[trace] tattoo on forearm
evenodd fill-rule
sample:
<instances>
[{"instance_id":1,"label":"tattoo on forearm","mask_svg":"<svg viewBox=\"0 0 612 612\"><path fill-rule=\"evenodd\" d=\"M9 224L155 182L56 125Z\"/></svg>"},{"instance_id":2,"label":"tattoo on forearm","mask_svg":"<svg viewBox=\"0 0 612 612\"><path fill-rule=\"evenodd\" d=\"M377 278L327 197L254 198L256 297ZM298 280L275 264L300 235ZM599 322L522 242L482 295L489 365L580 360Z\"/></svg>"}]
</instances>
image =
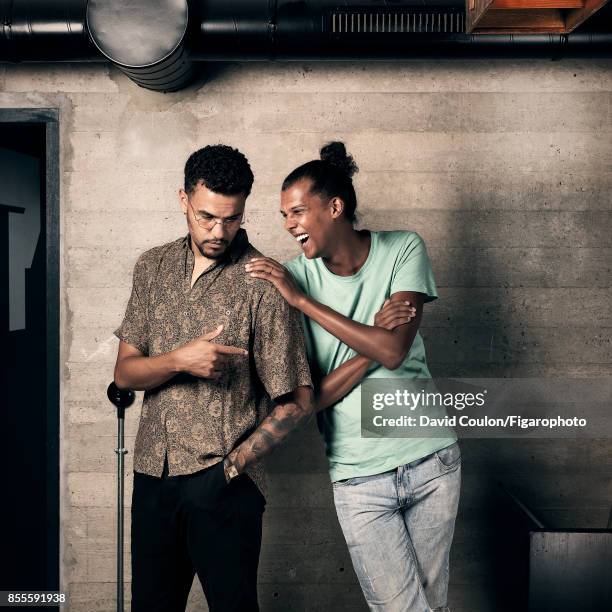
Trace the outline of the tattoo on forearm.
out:
<instances>
[{"instance_id":1,"label":"tattoo on forearm","mask_svg":"<svg viewBox=\"0 0 612 612\"><path fill-rule=\"evenodd\" d=\"M230 453L229 458L240 472L248 465L257 461L269 454L277 447L285 441L291 432L307 421L312 412L311 405L304 407L297 403L292 402L276 406L270 415L263 420L260 425L247 440Z\"/></svg>"}]
</instances>

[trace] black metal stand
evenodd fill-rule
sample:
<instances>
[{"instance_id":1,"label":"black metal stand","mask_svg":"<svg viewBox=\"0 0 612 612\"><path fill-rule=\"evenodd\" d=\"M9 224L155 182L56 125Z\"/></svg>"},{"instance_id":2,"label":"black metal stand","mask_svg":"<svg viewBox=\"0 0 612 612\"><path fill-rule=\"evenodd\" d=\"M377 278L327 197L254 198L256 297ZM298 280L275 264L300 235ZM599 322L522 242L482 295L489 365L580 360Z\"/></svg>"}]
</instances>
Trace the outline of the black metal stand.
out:
<instances>
[{"instance_id":1,"label":"black metal stand","mask_svg":"<svg viewBox=\"0 0 612 612\"><path fill-rule=\"evenodd\" d=\"M135 395L133 391L129 389L119 389L113 381L107 389L107 398L117 407L118 433L117 449L115 449L118 459L117 484L117 602L117 612L123 612L124 608L124 574L123 559L124 537L124 455L128 452L124 445L124 423L125 409L131 405L134 401Z\"/></svg>"}]
</instances>

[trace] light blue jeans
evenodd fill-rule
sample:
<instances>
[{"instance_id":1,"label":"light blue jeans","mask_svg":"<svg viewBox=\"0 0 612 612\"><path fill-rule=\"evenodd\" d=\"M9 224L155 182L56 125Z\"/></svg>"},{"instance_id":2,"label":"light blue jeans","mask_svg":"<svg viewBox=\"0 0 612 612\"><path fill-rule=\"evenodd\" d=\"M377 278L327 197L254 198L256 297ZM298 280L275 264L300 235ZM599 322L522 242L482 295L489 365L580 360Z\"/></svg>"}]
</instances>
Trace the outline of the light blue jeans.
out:
<instances>
[{"instance_id":1,"label":"light blue jeans","mask_svg":"<svg viewBox=\"0 0 612 612\"><path fill-rule=\"evenodd\" d=\"M449 612L447 601L449 570L449 555L459 500L461 473L461 456L459 444L455 443L426 457L385 473L334 482L333 488L336 510L349 550L354 568L370 609L377 612Z\"/></svg>"}]
</instances>

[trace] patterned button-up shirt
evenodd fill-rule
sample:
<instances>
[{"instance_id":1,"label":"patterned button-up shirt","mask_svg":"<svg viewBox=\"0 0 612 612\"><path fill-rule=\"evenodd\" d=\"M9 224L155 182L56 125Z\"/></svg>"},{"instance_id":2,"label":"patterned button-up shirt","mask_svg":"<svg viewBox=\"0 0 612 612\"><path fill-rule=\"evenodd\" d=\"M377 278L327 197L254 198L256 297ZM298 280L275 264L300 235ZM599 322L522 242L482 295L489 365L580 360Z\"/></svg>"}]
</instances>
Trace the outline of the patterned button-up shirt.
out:
<instances>
[{"instance_id":1,"label":"patterned button-up shirt","mask_svg":"<svg viewBox=\"0 0 612 612\"><path fill-rule=\"evenodd\" d=\"M247 349L249 357L230 356L229 363L219 380L199 378L184 373L145 393L134 453L134 471L161 477L167 452L169 476L189 474L215 464L253 431L271 408L271 400L293 391L299 386L311 385L299 312L289 306L273 285L266 281L250 277L243 267L249 259L261 254L248 242L247 233L241 228L222 258L205 270L191 287L194 257L188 236L149 250L140 256L134 268L132 291L123 322L114 333L120 339L136 347L147 357L164 354L224 324L223 331L213 342ZM262 489L263 483L262 468L258 465L247 470Z\"/></svg>"}]
</instances>

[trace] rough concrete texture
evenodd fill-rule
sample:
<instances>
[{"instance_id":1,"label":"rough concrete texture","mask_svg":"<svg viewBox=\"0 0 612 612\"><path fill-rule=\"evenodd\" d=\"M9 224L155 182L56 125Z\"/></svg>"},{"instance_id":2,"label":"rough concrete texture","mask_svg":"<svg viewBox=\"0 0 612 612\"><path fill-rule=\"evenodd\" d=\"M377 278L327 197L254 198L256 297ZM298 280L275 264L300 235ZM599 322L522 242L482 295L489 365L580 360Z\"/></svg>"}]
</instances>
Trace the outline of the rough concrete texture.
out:
<instances>
[{"instance_id":1,"label":"rough concrete texture","mask_svg":"<svg viewBox=\"0 0 612 612\"><path fill-rule=\"evenodd\" d=\"M279 184L288 170L315 156L322 142L342 138L362 169L356 179L362 225L376 229L406 228L419 231L428 244L442 299L427 309L422 327L434 375L586 377L611 376L612 146L612 62L599 60L471 61L219 65L209 72L207 80L178 93L162 95L142 90L105 65L0 66L1 107L57 107L61 115L62 535L62 588L71 592L70 612L114 610L115 416L105 396L118 344L111 331L119 324L129 295L132 265L141 251L185 233L176 195L186 155L203 144L221 142L239 147L250 158L257 180L248 204L247 229L256 247L281 260L296 253L296 246L283 231L277 210ZM496 492L498 479L518 493L552 526L603 527L612 494L612 447L609 441L536 440L518 441L465 441L463 494L452 556L450 602L454 612L504 611L509 590L515 589L512 576L500 575L506 545ZM335 516L319 435L310 428L268 462L271 482L260 571L260 596L263 611L359 611L365 608ZM139 415L138 404L127 413L127 441L131 449ZM206 610L200 587L195 580L189 610ZM127 455L127 507L129 503L131 454Z\"/></svg>"}]
</instances>

